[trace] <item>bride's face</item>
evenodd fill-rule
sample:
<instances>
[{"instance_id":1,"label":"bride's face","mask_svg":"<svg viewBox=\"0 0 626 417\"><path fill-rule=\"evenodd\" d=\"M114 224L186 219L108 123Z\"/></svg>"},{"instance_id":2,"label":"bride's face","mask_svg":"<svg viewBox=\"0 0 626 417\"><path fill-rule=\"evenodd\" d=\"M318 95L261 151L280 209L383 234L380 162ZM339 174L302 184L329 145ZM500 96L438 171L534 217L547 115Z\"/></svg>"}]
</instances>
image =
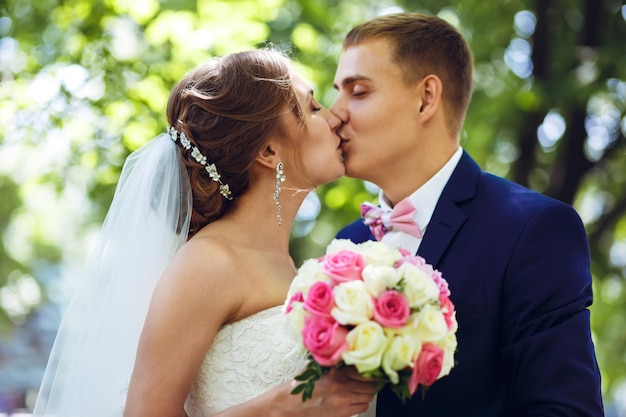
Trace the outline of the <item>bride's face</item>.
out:
<instances>
[{"instance_id":1,"label":"bride's face","mask_svg":"<svg viewBox=\"0 0 626 417\"><path fill-rule=\"evenodd\" d=\"M307 184L301 184L302 188L316 187L336 179L345 174L345 169L342 159L341 141L336 131L340 124L340 120L315 100L311 86L298 75L292 72L292 84L300 104L307 129L298 129L295 117L291 114L289 119L286 123L288 127L289 137L293 149L299 149L294 154L302 160L300 164L304 170L299 176L307 176ZM296 167L288 165L285 161L286 177L290 178L288 171L293 172Z\"/></svg>"}]
</instances>

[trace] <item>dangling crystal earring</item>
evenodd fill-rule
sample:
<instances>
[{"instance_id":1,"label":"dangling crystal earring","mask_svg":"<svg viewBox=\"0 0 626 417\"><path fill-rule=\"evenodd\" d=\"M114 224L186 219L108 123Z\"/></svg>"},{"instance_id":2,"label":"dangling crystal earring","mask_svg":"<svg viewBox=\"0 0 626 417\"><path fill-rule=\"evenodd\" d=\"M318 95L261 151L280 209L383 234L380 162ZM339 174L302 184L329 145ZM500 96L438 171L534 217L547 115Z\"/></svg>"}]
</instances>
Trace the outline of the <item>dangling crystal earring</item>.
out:
<instances>
[{"instance_id":1,"label":"dangling crystal earring","mask_svg":"<svg viewBox=\"0 0 626 417\"><path fill-rule=\"evenodd\" d=\"M276 173L275 188L273 198L277 208L277 214L278 226L282 225L282 207L280 202L279 197L281 190L280 184L286 180L283 171L284 166L282 162L278 162L276 166Z\"/></svg>"}]
</instances>

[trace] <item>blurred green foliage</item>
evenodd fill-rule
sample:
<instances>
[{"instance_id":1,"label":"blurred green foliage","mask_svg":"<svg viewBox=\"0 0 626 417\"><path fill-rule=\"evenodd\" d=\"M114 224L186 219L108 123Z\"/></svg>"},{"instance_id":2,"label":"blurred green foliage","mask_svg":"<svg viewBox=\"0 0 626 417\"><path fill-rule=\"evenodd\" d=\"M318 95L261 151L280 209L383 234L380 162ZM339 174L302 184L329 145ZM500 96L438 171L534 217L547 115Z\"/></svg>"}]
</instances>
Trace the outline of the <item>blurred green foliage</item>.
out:
<instances>
[{"instance_id":1,"label":"blurred green foliage","mask_svg":"<svg viewBox=\"0 0 626 417\"><path fill-rule=\"evenodd\" d=\"M23 322L49 293L42 277L44 268L85 256L86 242L104 217L125 157L165 128L164 108L169 90L185 72L212 56L272 43L290 51L301 74L314 82L319 100L329 107L334 97L332 82L343 35L356 23L384 12L404 10L437 14L454 24L469 40L475 57L475 91L463 134L462 144L484 168L572 204L580 211L589 233L596 298L592 310L592 323L607 396L626 376L626 289L626 169L626 110L626 6L619 0L404 0L308 0L161 0L36 0L4 0L0 1L0 249L0 327L7 331ZM359 181L345 178L318 189L319 211L295 224L291 247L296 261L319 254L340 227L357 217L358 204L367 199L374 201L376 191ZM39 290L33 290L31 282L39 282Z\"/></svg>"}]
</instances>

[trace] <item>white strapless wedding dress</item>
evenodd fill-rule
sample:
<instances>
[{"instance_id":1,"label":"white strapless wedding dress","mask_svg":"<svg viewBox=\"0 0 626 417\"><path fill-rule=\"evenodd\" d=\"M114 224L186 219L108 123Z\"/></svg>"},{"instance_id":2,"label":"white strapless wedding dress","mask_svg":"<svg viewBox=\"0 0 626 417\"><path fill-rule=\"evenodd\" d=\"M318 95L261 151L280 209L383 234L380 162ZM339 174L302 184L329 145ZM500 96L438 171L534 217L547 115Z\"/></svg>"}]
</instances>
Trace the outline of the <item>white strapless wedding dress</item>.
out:
<instances>
[{"instance_id":1,"label":"white strapless wedding dress","mask_svg":"<svg viewBox=\"0 0 626 417\"><path fill-rule=\"evenodd\" d=\"M306 366L306 357L302 355L292 354L297 344L285 333L285 316L282 310L283 306L279 305L259 312L239 321L225 325L218 333L197 374L185 404L185 410L189 417L208 417L222 410L247 401L269 390L274 387L290 380ZM372 404L370 411L375 408Z\"/></svg>"},{"instance_id":2,"label":"white strapless wedding dress","mask_svg":"<svg viewBox=\"0 0 626 417\"><path fill-rule=\"evenodd\" d=\"M208 417L222 410L247 401L294 377L306 366L306 357L302 355L290 355L297 344L285 333L285 316L282 310L283 306L279 305L259 312L236 322L225 325L218 333L197 374L185 404L185 409L189 417Z\"/></svg>"}]
</instances>

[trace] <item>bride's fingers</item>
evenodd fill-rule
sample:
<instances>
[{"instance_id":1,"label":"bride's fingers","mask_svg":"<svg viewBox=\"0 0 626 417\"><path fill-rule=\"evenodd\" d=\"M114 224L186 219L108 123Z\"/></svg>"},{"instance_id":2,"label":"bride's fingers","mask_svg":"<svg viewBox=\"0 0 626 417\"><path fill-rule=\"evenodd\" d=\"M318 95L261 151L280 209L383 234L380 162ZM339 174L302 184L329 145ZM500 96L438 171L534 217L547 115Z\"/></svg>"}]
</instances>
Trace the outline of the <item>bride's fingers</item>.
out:
<instances>
[{"instance_id":1,"label":"bride's fingers","mask_svg":"<svg viewBox=\"0 0 626 417\"><path fill-rule=\"evenodd\" d=\"M353 382L345 386L352 393L356 395L371 396L375 395L378 390L377 383L367 382Z\"/></svg>"},{"instance_id":2,"label":"bride's fingers","mask_svg":"<svg viewBox=\"0 0 626 417\"><path fill-rule=\"evenodd\" d=\"M377 385L371 385L367 384L369 385L359 385L351 387L351 392L358 395L362 395L372 397L375 395L378 390L376 386Z\"/></svg>"},{"instance_id":3,"label":"bride's fingers","mask_svg":"<svg viewBox=\"0 0 626 417\"><path fill-rule=\"evenodd\" d=\"M348 386L351 392L362 394L371 395L376 394L378 387L376 380L372 378L366 378L359 374L353 366L334 371L337 372L335 378Z\"/></svg>"},{"instance_id":4,"label":"bride's fingers","mask_svg":"<svg viewBox=\"0 0 626 417\"><path fill-rule=\"evenodd\" d=\"M369 396L353 397L355 396L348 396L336 403L337 398L332 399L328 398L327 401L322 401L322 405L316 409L316 417L323 415L330 415L334 417L344 416L347 417L354 416L366 412L373 400L373 397Z\"/></svg>"},{"instance_id":5,"label":"bride's fingers","mask_svg":"<svg viewBox=\"0 0 626 417\"><path fill-rule=\"evenodd\" d=\"M333 370L332 369L331 373L335 373L339 377L348 379L353 381L368 382L375 382L375 378L368 378L363 376L357 371L355 367L351 366L342 368Z\"/></svg>"},{"instance_id":6,"label":"bride's fingers","mask_svg":"<svg viewBox=\"0 0 626 417\"><path fill-rule=\"evenodd\" d=\"M357 405L365 405L366 407L373 401L374 397L374 395L364 394L360 394L362 395L354 396L352 404L356 406Z\"/></svg>"},{"instance_id":7,"label":"bride's fingers","mask_svg":"<svg viewBox=\"0 0 626 417\"><path fill-rule=\"evenodd\" d=\"M356 416L359 414L364 413L368 410L369 402L365 403L360 403L351 405L348 412L350 416ZM376 405L372 405L373 408Z\"/></svg>"}]
</instances>

